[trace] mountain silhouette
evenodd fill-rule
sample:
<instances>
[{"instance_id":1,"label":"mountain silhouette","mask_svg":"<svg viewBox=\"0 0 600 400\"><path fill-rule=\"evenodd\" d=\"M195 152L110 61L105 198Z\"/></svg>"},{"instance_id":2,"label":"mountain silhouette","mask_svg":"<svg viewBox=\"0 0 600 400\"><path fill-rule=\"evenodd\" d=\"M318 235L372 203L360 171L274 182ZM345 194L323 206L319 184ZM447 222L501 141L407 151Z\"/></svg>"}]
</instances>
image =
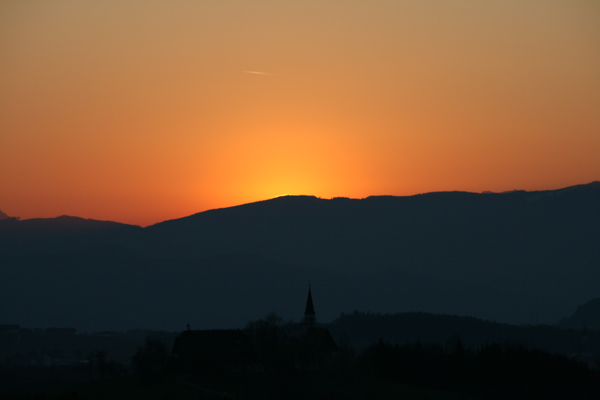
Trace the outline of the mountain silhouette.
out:
<instances>
[{"instance_id":1,"label":"mountain silhouette","mask_svg":"<svg viewBox=\"0 0 600 400\"><path fill-rule=\"evenodd\" d=\"M566 328L582 329L583 327L594 330L600 330L600 298L595 298L579 306L571 316L560 321L560 326Z\"/></svg>"},{"instance_id":2,"label":"mountain silhouette","mask_svg":"<svg viewBox=\"0 0 600 400\"><path fill-rule=\"evenodd\" d=\"M0 210L0 220L6 219L10 217L4 213Z\"/></svg>"},{"instance_id":3,"label":"mountain silhouette","mask_svg":"<svg viewBox=\"0 0 600 400\"><path fill-rule=\"evenodd\" d=\"M100 221L68 216L62 216L55 218L43 219L41 218L24 220L8 219L0 221L0 257L25 257L40 256L44 257L48 254L56 254L67 251L79 251L105 244L125 243L133 238L142 231L141 227L106 221Z\"/></svg>"},{"instance_id":4,"label":"mountain silhouette","mask_svg":"<svg viewBox=\"0 0 600 400\"><path fill-rule=\"evenodd\" d=\"M379 196L358 200L343 198L327 200L309 196L289 196L228 208L213 210L143 228L137 226L69 217L25 220L7 219L0 221L0 278L6 288L0 295L0 313L6 321L34 326L47 324L92 329L133 328L178 329L188 322L197 327L218 328L239 327L274 310L285 318L300 319L307 281L311 278L318 321L332 320L342 313L357 310L390 313L414 311L465 315L511 323L556 323L585 301L600 296L600 181L552 191L492 193L442 192L403 197Z\"/></svg>"},{"instance_id":5,"label":"mountain silhouette","mask_svg":"<svg viewBox=\"0 0 600 400\"><path fill-rule=\"evenodd\" d=\"M399 268L420 272L425 264L442 274L448 270L466 269L476 258L480 266L491 261L509 264L523 256L537 259L541 252L548 254L544 259L560 255L578 245L584 246L598 236L598 229L593 223L600 216L600 208L597 201L600 195L600 181L590 184L555 191L537 192L514 192L503 194L481 194L458 192L435 193L406 197L378 196L361 200L343 199L325 200L307 196L288 196L226 209L214 210L151 226L144 231L146 242L152 244L145 251L158 255L176 255L194 258L210 254L255 253L278 261L309 266L315 266L346 273L359 273L376 269Z\"/></svg>"}]
</instances>

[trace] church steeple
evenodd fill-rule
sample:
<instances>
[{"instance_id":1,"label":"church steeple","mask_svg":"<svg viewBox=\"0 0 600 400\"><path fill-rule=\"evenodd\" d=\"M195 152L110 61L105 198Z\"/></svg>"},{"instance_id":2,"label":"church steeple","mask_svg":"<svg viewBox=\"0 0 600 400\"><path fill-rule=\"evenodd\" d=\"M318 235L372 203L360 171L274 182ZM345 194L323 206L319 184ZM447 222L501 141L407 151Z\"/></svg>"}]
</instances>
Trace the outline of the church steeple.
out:
<instances>
[{"instance_id":1,"label":"church steeple","mask_svg":"<svg viewBox=\"0 0 600 400\"><path fill-rule=\"evenodd\" d=\"M314 307L311 293L311 289L310 282L309 283L309 288L308 295L305 312L304 315L304 323L308 325L314 325L316 321L316 319Z\"/></svg>"}]
</instances>

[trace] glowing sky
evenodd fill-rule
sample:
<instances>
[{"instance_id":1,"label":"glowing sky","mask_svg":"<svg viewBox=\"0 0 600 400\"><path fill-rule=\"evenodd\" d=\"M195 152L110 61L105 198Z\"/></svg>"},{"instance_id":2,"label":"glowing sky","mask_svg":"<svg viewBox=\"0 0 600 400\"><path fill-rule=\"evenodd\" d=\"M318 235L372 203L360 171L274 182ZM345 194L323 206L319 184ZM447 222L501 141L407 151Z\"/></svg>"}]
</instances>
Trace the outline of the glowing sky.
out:
<instances>
[{"instance_id":1,"label":"glowing sky","mask_svg":"<svg viewBox=\"0 0 600 400\"><path fill-rule=\"evenodd\" d=\"M0 211L23 218L52 217L65 214L145 225L206 210L270 198L283 194L310 194L326 198L338 196L403 195L442 190L490 191L552 189L600 179L600 2L567 0L437 1L330 1L5 1L0 2Z\"/></svg>"}]
</instances>

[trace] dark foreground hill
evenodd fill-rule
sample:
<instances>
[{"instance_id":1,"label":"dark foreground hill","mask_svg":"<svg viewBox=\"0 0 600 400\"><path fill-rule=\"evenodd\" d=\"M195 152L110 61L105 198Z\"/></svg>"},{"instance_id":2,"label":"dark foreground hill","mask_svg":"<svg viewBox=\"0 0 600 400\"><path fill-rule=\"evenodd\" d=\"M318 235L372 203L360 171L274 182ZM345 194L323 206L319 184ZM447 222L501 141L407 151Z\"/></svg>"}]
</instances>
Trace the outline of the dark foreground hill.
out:
<instances>
[{"instance_id":1,"label":"dark foreground hill","mask_svg":"<svg viewBox=\"0 0 600 400\"><path fill-rule=\"evenodd\" d=\"M305 196L290 196L225 209L213 210L146 228L70 217L19 221L12 219L0 220L0 282L0 317L6 322L34 326L75 326L81 329L127 329L131 328L178 329L190 321L195 327L238 327L273 310L286 318L300 318L307 282L312 278L317 318L326 321L356 309L388 313L414 311L467 315L510 323L556 323L586 301L600 294L600 182L552 191L484 194L458 192L432 193L407 197L371 197L361 200L340 198L328 200Z\"/></svg>"}]
</instances>

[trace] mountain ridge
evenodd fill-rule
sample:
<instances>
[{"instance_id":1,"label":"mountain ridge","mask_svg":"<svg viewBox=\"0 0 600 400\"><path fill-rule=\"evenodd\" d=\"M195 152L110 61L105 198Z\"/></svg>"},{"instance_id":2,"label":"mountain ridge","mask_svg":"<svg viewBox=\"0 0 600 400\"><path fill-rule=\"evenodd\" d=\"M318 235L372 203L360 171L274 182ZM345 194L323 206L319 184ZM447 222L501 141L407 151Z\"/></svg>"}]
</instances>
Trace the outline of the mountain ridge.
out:
<instances>
[{"instance_id":1,"label":"mountain ridge","mask_svg":"<svg viewBox=\"0 0 600 400\"><path fill-rule=\"evenodd\" d=\"M391 195L372 195L362 198L336 197L330 198L323 198L313 195L285 195L263 200L240 204L228 207L220 207L199 212L186 216L158 222L141 228L149 228L174 221L184 220L196 216L203 214L216 212L224 210L235 209L253 205L261 204L289 198L300 199L308 199L328 201L345 201L343 200L357 201L370 199L391 198L412 198L421 196L436 195L454 193L480 195L502 195L520 193L526 193L532 195L542 194L548 195L579 189L589 188L590 189L600 189L600 181L593 181L589 183L573 185L562 188L545 190L529 191L518 189L508 191L498 192L485 191L481 192L457 191L438 191L419 193L401 196ZM70 215L61 215L61 216L45 218L41 217L37 217L19 220L22 222L71 220L74 221L84 221L92 223L98 223L115 224L142 227L138 225L109 220L100 220ZM0 210L0 219L15 219L14 217L10 217Z\"/></svg>"},{"instance_id":2,"label":"mountain ridge","mask_svg":"<svg viewBox=\"0 0 600 400\"><path fill-rule=\"evenodd\" d=\"M497 193L441 192L402 197L374 196L363 199L336 198L327 200L311 196L288 196L228 208L212 210L146 227L69 217L18 221L14 219L0 220L0 259L3 264L0 279L7 289L0 296L0 314L16 319L25 312L28 326L54 315L67 327L104 322L108 326L172 329L172 324L188 319L200 327L234 327L275 310L286 318L301 314L304 288L311 279L317 317L325 321L352 310L390 313L415 311L464 315L510 323L556 323L584 302L600 295L600 182L550 191Z\"/></svg>"},{"instance_id":3,"label":"mountain ridge","mask_svg":"<svg viewBox=\"0 0 600 400\"><path fill-rule=\"evenodd\" d=\"M595 298L583 304L579 305L573 314L568 317L561 320L559 326L566 328L579 328L585 327L592 330L600 330L600 298Z\"/></svg>"}]
</instances>

